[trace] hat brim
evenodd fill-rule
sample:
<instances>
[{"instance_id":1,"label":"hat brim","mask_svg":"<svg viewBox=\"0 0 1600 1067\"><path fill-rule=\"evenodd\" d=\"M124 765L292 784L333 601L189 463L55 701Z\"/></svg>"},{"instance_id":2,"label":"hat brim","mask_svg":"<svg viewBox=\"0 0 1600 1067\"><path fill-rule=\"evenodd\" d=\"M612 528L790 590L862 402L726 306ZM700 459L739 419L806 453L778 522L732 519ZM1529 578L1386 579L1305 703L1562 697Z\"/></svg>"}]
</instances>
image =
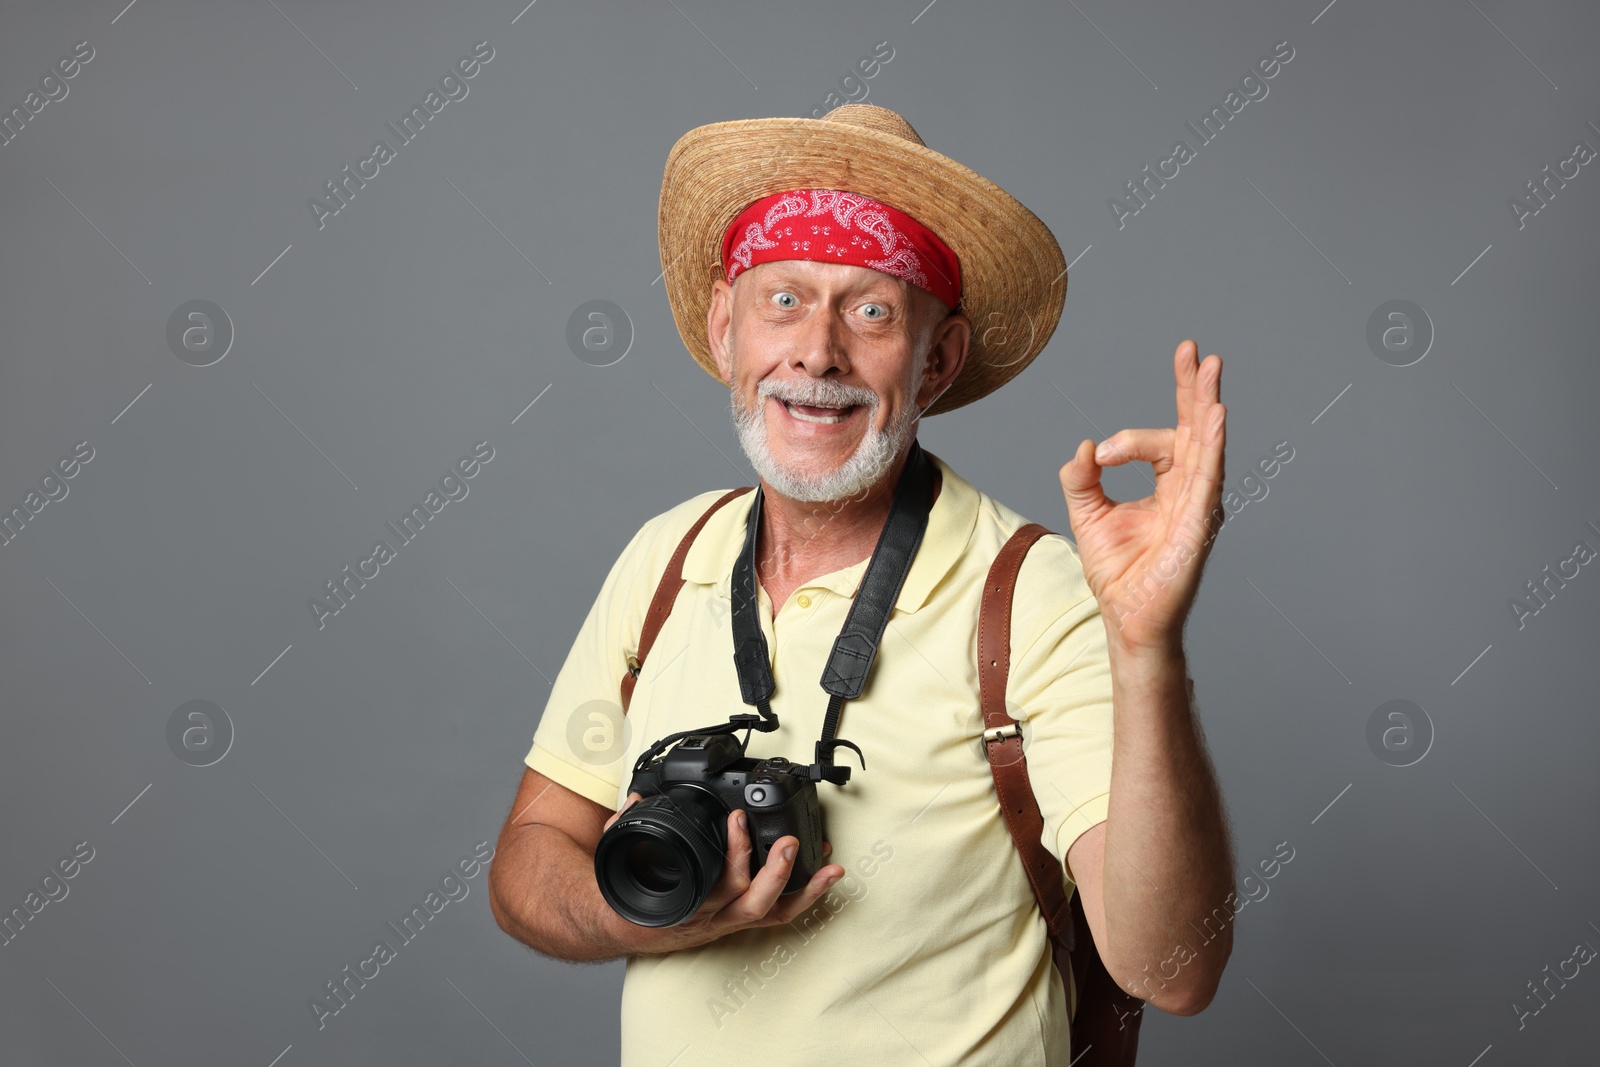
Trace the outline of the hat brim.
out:
<instances>
[{"instance_id":1,"label":"hat brim","mask_svg":"<svg viewBox=\"0 0 1600 1067\"><path fill-rule=\"evenodd\" d=\"M923 416L938 414L972 402L1005 384L1032 362L1054 333L1063 308L1067 283L1066 262L1055 236L1039 218L998 186L971 169L914 141L857 125L820 119L783 117L727 121L694 128L677 141L667 156L658 210L659 244L667 294L680 336L698 364L722 383L708 340L707 317L712 283L725 275L720 260L721 239L728 224L752 201L793 187L849 190L888 203L928 226L958 255L963 295L957 308L973 322L968 357L960 374Z\"/></svg>"}]
</instances>

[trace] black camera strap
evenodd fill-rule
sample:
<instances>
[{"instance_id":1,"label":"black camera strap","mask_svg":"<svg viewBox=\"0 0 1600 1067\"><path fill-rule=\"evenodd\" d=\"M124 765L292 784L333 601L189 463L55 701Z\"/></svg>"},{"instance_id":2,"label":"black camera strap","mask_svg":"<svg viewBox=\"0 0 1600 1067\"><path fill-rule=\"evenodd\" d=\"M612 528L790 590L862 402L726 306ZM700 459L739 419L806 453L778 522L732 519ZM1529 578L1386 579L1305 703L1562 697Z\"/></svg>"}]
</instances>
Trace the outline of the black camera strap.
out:
<instances>
[{"instance_id":1,"label":"black camera strap","mask_svg":"<svg viewBox=\"0 0 1600 1067\"><path fill-rule=\"evenodd\" d=\"M914 441L896 487L891 510L821 677L820 685L830 696L821 737L817 742L809 777L842 785L851 775L848 766L834 766L833 749L843 744L865 760L858 746L836 736L844 701L860 696L894 605L922 541L932 504L933 466L918 442ZM768 732L779 725L769 703L775 687L766 640L760 623L755 561L763 501L763 489L758 485L749 513L744 547L735 562L731 587L734 658L743 701L756 707L761 715L735 717L742 725Z\"/></svg>"}]
</instances>

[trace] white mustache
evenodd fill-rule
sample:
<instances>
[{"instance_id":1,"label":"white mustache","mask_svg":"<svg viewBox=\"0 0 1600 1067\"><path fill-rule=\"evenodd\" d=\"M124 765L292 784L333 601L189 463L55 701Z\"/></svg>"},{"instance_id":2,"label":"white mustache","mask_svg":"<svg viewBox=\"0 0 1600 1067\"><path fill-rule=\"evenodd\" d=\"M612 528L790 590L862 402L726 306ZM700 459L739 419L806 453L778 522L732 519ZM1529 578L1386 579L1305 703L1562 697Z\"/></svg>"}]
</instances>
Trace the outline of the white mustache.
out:
<instances>
[{"instance_id":1,"label":"white mustache","mask_svg":"<svg viewBox=\"0 0 1600 1067\"><path fill-rule=\"evenodd\" d=\"M787 383L769 382L758 386L758 395L764 398L770 396L792 404L811 406L839 406L858 405L875 406L879 400L877 394L863 388L841 386L836 384L819 386L812 389L804 389Z\"/></svg>"}]
</instances>

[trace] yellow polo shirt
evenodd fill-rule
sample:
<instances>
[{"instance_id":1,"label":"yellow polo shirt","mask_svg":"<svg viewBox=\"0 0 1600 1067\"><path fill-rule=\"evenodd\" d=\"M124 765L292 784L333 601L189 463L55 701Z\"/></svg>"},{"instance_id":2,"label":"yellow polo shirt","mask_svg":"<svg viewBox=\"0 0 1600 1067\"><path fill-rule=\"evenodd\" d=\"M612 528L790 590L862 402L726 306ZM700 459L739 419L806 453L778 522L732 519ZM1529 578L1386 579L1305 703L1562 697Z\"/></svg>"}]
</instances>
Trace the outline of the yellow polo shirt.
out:
<instances>
[{"instance_id":1,"label":"yellow polo shirt","mask_svg":"<svg viewBox=\"0 0 1600 1067\"><path fill-rule=\"evenodd\" d=\"M747 930L695 949L628 959L621 1005L622 1067L707 1067L748 1061L1066 1067L1072 1057L1061 988L1051 961L1047 932L999 808L983 745L975 637L983 579L1004 541L1028 519L977 490L931 452L943 482L862 695L844 704L838 732L865 752L865 769L842 747L835 759L854 768L848 784L818 783L831 857L848 871L810 912L790 924ZM685 560L683 588L644 665L626 717L620 716L620 684L654 590L683 534L725 489L703 493L645 522L608 574L552 689L525 763L565 787L614 810L625 800L633 762L646 746L670 733L716 723L744 710L732 657L730 581L754 492L725 504L700 532ZM1013 612L1007 711L1020 722L1032 782L1044 819L1043 843L1062 862L1077 836L1107 816L1112 752L1112 696L1105 627L1072 542L1054 533L1033 544L1022 565ZM752 734L747 755L811 763L829 699L819 680L868 559L800 585L773 618L766 590L759 587L760 619L773 660L778 731Z\"/></svg>"}]
</instances>

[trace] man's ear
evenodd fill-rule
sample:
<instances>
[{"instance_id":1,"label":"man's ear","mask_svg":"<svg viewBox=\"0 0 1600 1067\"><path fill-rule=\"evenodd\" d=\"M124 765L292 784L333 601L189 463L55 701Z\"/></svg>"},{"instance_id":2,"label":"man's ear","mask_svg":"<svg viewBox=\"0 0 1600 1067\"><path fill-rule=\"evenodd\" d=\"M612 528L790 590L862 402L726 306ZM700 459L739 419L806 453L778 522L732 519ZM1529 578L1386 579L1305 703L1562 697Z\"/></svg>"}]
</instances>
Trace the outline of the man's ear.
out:
<instances>
[{"instance_id":1,"label":"man's ear","mask_svg":"<svg viewBox=\"0 0 1600 1067\"><path fill-rule=\"evenodd\" d=\"M952 312L940 320L933 328L925 373L917 394L917 403L925 410L938 400L959 374L970 351L971 322L963 313Z\"/></svg>"},{"instance_id":2,"label":"man's ear","mask_svg":"<svg viewBox=\"0 0 1600 1067\"><path fill-rule=\"evenodd\" d=\"M718 368L723 383L731 384L731 370L730 341L732 302L732 286L724 279L720 278L713 282L710 300L707 311L707 333L709 346Z\"/></svg>"}]
</instances>

